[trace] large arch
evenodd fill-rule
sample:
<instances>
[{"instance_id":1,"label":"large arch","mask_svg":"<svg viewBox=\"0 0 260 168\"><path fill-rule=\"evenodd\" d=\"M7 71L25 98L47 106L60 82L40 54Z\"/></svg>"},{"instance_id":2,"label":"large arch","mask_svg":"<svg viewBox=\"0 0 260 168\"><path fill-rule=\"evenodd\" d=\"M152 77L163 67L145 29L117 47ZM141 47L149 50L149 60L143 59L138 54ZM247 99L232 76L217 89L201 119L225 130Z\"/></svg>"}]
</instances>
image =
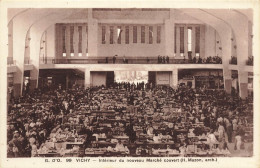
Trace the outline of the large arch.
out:
<instances>
[{"instance_id":1,"label":"large arch","mask_svg":"<svg viewBox=\"0 0 260 168\"><path fill-rule=\"evenodd\" d=\"M220 36L222 47L222 52L223 70L224 82L225 88L228 93L231 93L231 87L232 83L231 76L231 72L229 69L229 59L231 56L232 51L231 48L231 44L232 30L230 26L223 21L208 13L202 10L198 9L182 9L183 12L190 15L191 16L202 21L203 22L211 26L217 31Z\"/></svg>"},{"instance_id":2,"label":"large arch","mask_svg":"<svg viewBox=\"0 0 260 168\"><path fill-rule=\"evenodd\" d=\"M10 35L12 39L12 56L15 61L16 61L17 71L14 75L14 96L16 97L22 95L23 80L24 72L24 64L25 44L27 32L33 23L41 18L45 16L49 13L47 9L29 9L28 11L20 13L20 14L16 16L10 21L13 23L8 26L12 26L12 32L9 32Z\"/></svg>"},{"instance_id":3,"label":"large arch","mask_svg":"<svg viewBox=\"0 0 260 168\"><path fill-rule=\"evenodd\" d=\"M250 38L249 33L249 20L247 16L235 10L228 10L228 15L226 12L225 14L220 10L215 10L209 9L206 11L220 18L229 23L233 30L236 38L237 46L237 61L238 71L239 89L239 93L241 98L246 98L248 95L248 72L244 72L244 68L249 55L249 47L248 47Z\"/></svg>"},{"instance_id":4,"label":"large arch","mask_svg":"<svg viewBox=\"0 0 260 168\"><path fill-rule=\"evenodd\" d=\"M74 9L68 10L60 9L56 11L41 19L34 23L30 29L30 35L31 39L30 48L30 56L31 62L33 66L33 69L30 74L30 85L31 89L37 88L38 86L39 62L41 41L41 40L43 33L52 25L63 19L64 19L76 12L76 10Z\"/></svg>"},{"instance_id":5,"label":"large arch","mask_svg":"<svg viewBox=\"0 0 260 168\"><path fill-rule=\"evenodd\" d=\"M32 46L26 46L26 41L29 41L26 38L27 34L32 27L32 32L30 32L30 40L31 38L30 44L38 45L36 44L40 42L40 39L36 36L41 36L42 32L51 25L46 23L47 26L44 25L47 20L53 24L61 19L70 15L77 10L75 9L37 9L29 9L18 12L17 14L13 14L12 20L9 20L9 27L11 26L9 34L11 35L12 40L10 40L13 44L9 44L12 48L12 53L11 57L16 61L17 71L14 76L14 96L16 97L22 95L23 82L24 70L24 63L25 49L26 47L30 49L30 56L35 55L32 57L35 62L35 57L39 56L39 54L34 54L38 52L34 50L38 47ZM45 22L41 22L41 20L45 20ZM33 28L35 24L37 27ZM35 33L37 34L35 37Z\"/></svg>"}]
</instances>

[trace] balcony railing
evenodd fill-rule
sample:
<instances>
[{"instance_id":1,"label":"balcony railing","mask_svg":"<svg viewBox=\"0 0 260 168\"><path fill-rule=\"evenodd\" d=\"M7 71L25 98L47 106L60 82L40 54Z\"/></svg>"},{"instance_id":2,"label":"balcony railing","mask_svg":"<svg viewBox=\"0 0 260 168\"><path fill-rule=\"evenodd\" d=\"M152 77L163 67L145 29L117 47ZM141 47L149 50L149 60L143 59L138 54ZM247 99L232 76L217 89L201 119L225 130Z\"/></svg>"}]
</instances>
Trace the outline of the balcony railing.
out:
<instances>
[{"instance_id":1,"label":"balcony railing","mask_svg":"<svg viewBox=\"0 0 260 168\"><path fill-rule=\"evenodd\" d=\"M44 58L40 58L40 63L43 64L220 64L222 63L221 59L220 61L215 61L205 62L197 60L197 61L193 59L192 60L184 59L177 59L171 58L167 59L165 58L159 59L156 57L109 57L89 57L85 59L64 59Z\"/></svg>"}]
</instances>

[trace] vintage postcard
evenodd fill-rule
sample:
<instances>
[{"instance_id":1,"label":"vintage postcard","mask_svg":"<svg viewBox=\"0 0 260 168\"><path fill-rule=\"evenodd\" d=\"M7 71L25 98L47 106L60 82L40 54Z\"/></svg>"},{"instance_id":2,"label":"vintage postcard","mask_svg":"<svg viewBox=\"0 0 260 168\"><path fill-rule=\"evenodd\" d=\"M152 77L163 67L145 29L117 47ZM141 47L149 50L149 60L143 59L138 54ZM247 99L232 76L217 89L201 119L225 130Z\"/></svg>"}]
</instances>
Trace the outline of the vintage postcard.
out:
<instances>
[{"instance_id":1,"label":"vintage postcard","mask_svg":"<svg viewBox=\"0 0 260 168\"><path fill-rule=\"evenodd\" d=\"M1 58L1 114L1 141L0 145L1 153L0 168L25 167L135 167L216 167L260 168L259 155L259 65L259 1L162 1L125 1L121 0L103 1L62 1L11 1L5 0L0 3L1 11Z\"/></svg>"}]
</instances>

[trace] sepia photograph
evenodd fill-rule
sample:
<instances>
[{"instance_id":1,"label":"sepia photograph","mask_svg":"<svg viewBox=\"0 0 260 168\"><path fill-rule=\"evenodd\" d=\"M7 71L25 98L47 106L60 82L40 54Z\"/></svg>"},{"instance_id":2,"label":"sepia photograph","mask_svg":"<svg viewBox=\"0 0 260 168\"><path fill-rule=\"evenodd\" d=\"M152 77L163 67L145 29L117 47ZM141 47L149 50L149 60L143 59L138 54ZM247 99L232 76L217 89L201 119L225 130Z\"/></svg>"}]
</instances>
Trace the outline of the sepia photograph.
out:
<instances>
[{"instance_id":1,"label":"sepia photograph","mask_svg":"<svg viewBox=\"0 0 260 168\"><path fill-rule=\"evenodd\" d=\"M193 164L200 162L218 163L218 159L253 159L257 154L253 152L256 147L256 121L254 108L257 103L255 98L257 85L255 80L257 63L254 61L259 45L254 45L257 40L255 18L260 16L252 7L244 8L235 7L231 8L177 7L171 6L125 6L111 5L104 7L76 4L79 6L32 7L24 5L6 7L4 24L5 30L5 55L1 55L1 61L6 63L4 72L6 83L3 95L5 110L1 112L1 124L4 128L1 134L1 145L5 143L1 157L6 157L5 162L41 159L33 164L55 162L70 162L74 164L86 161L85 166L90 167L97 163L119 164L119 162L152 164L160 162L172 165L183 162Z\"/></svg>"}]
</instances>

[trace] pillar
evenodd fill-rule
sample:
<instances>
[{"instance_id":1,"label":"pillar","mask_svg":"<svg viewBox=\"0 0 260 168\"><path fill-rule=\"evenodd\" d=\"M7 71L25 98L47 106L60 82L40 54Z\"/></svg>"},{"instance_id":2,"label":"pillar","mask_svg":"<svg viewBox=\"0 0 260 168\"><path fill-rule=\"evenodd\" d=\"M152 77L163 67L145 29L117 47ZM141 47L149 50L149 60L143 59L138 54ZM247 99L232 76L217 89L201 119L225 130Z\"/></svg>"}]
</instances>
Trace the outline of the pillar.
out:
<instances>
[{"instance_id":1,"label":"pillar","mask_svg":"<svg viewBox=\"0 0 260 168\"><path fill-rule=\"evenodd\" d=\"M97 50L98 46L98 22L95 18L94 20L92 14L92 9L88 9L88 56L95 57L98 55L98 48ZM106 44L110 43L108 42L110 41L106 37ZM109 29L107 26L107 31L109 31Z\"/></svg>"},{"instance_id":2,"label":"pillar","mask_svg":"<svg viewBox=\"0 0 260 168\"><path fill-rule=\"evenodd\" d=\"M37 89L38 85L38 79L39 69L34 68L34 69L30 71L30 84L29 88L30 92L33 92L36 87Z\"/></svg>"},{"instance_id":3,"label":"pillar","mask_svg":"<svg viewBox=\"0 0 260 168\"><path fill-rule=\"evenodd\" d=\"M196 55L195 49L196 37L196 33L195 26L192 26L192 57L195 57Z\"/></svg>"},{"instance_id":4,"label":"pillar","mask_svg":"<svg viewBox=\"0 0 260 168\"><path fill-rule=\"evenodd\" d=\"M36 25L31 27L30 32L31 39L30 46L31 46L30 49L31 54L30 55L31 64L33 65L33 69L30 72L30 88L29 88L31 92L36 88L38 88L39 69L39 60L40 54L41 52L45 52L46 44L46 31L39 31L38 26L39 25Z\"/></svg>"},{"instance_id":5,"label":"pillar","mask_svg":"<svg viewBox=\"0 0 260 168\"><path fill-rule=\"evenodd\" d=\"M137 25L137 42L140 46L141 42L141 26L139 25ZM121 38L122 38L122 37L121 36Z\"/></svg>"},{"instance_id":6,"label":"pillar","mask_svg":"<svg viewBox=\"0 0 260 168\"><path fill-rule=\"evenodd\" d=\"M121 28L122 32L121 33L121 44L125 44L125 26L122 25Z\"/></svg>"},{"instance_id":7,"label":"pillar","mask_svg":"<svg viewBox=\"0 0 260 168\"><path fill-rule=\"evenodd\" d=\"M70 58L71 57L70 46L70 26L68 25L66 26L65 35L65 42L66 54L66 58Z\"/></svg>"},{"instance_id":8,"label":"pillar","mask_svg":"<svg viewBox=\"0 0 260 168\"><path fill-rule=\"evenodd\" d=\"M157 44L157 25L154 25L153 28L153 44Z\"/></svg>"},{"instance_id":9,"label":"pillar","mask_svg":"<svg viewBox=\"0 0 260 168\"><path fill-rule=\"evenodd\" d=\"M24 63L27 64L28 64L28 62L30 59L30 43L31 39L30 34L30 30L28 30L27 33L25 41L25 48L24 59Z\"/></svg>"},{"instance_id":10,"label":"pillar","mask_svg":"<svg viewBox=\"0 0 260 168\"><path fill-rule=\"evenodd\" d=\"M133 25L130 25L129 28L129 44L133 44Z\"/></svg>"},{"instance_id":11,"label":"pillar","mask_svg":"<svg viewBox=\"0 0 260 168\"><path fill-rule=\"evenodd\" d=\"M117 37L118 39L117 25L112 26L115 27L113 29L114 33L113 38L113 44L118 44Z\"/></svg>"},{"instance_id":12,"label":"pillar","mask_svg":"<svg viewBox=\"0 0 260 168\"><path fill-rule=\"evenodd\" d=\"M177 89L178 85L178 69L176 68L177 69L173 69L172 73L172 77L171 86L172 87L175 89Z\"/></svg>"},{"instance_id":13,"label":"pillar","mask_svg":"<svg viewBox=\"0 0 260 168\"><path fill-rule=\"evenodd\" d=\"M229 26L228 28L226 28L223 34L221 34L220 38L221 42L222 52L222 58L223 72L224 88L226 92L226 93L231 94L232 86L232 77L231 70L229 68L229 61L230 57L232 54L232 40L231 42L232 34L232 30ZM200 47L200 52L202 52L201 48ZM203 27L205 28L204 25ZM202 34L202 31L201 32Z\"/></svg>"},{"instance_id":14,"label":"pillar","mask_svg":"<svg viewBox=\"0 0 260 168\"><path fill-rule=\"evenodd\" d=\"M10 21L9 25L8 23L8 57L14 58L13 57L13 21Z\"/></svg>"},{"instance_id":15,"label":"pillar","mask_svg":"<svg viewBox=\"0 0 260 168\"><path fill-rule=\"evenodd\" d=\"M205 56L205 25L200 25L200 58L204 58Z\"/></svg>"},{"instance_id":16,"label":"pillar","mask_svg":"<svg viewBox=\"0 0 260 168\"><path fill-rule=\"evenodd\" d=\"M253 36L250 35L253 35L253 30L252 29L253 27L251 26L253 26L251 21L248 21L248 56L251 57L252 56L253 46Z\"/></svg>"},{"instance_id":17,"label":"pillar","mask_svg":"<svg viewBox=\"0 0 260 168\"><path fill-rule=\"evenodd\" d=\"M91 86L91 79L90 70L86 69L85 70L85 79L84 83L85 85L85 89Z\"/></svg>"},{"instance_id":18,"label":"pillar","mask_svg":"<svg viewBox=\"0 0 260 168\"><path fill-rule=\"evenodd\" d=\"M74 57L78 57L78 51L79 39L79 35L78 26L74 26L73 42L74 53Z\"/></svg>"},{"instance_id":19,"label":"pillar","mask_svg":"<svg viewBox=\"0 0 260 168\"><path fill-rule=\"evenodd\" d=\"M165 55L167 55L171 58L172 57L174 57L174 49L175 43L174 45L175 39L175 26L174 19L175 13L174 15L175 10L174 9L170 9L170 18L165 20L164 26L164 30L165 31L161 30L161 40L163 40L163 33L164 31L165 45Z\"/></svg>"},{"instance_id":20,"label":"pillar","mask_svg":"<svg viewBox=\"0 0 260 168\"><path fill-rule=\"evenodd\" d=\"M231 94L232 84L231 70L228 69L228 65L226 68L224 65L223 72L224 72L223 75L224 84L224 88L226 92L226 93Z\"/></svg>"},{"instance_id":21,"label":"pillar","mask_svg":"<svg viewBox=\"0 0 260 168\"><path fill-rule=\"evenodd\" d=\"M14 79L13 87L14 97L16 97L16 98L20 96L22 93L22 88L23 86L21 82L19 81L18 83L17 80L15 80L16 79L21 80L22 77L21 76L17 78L18 74L17 76L15 75L14 74ZM17 72L16 73L17 75Z\"/></svg>"},{"instance_id":22,"label":"pillar","mask_svg":"<svg viewBox=\"0 0 260 168\"><path fill-rule=\"evenodd\" d=\"M149 26L146 25L145 28L145 44L149 44Z\"/></svg>"},{"instance_id":23,"label":"pillar","mask_svg":"<svg viewBox=\"0 0 260 168\"><path fill-rule=\"evenodd\" d=\"M184 55L187 60L188 58L188 30L186 24L184 27Z\"/></svg>"},{"instance_id":24,"label":"pillar","mask_svg":"<svg viewBox=\"0 0 260 168\"><path fill-rule=\"evenodd\" d=\"M248 72L244 71L243 69L239 69L238 72L239 88L239 95L242 99L246 99L244 98L248 97Z\"/></svg>"},{"instance_id":25,"label":"pillar","mask_svg":"<svg viewBox=\"0 0 260 168\"><path fill-rule=\"evenodd\" d=\"M180 27L178 26L176 26L176 57L180 57Z\"/></svg>"},{"instance_id":26,"label":"pillar","mask_svg":"<svg viewBox=\"0 0 260 168\"><path fill-rule=\"evenodd\" d=\"M60 51L58 53L60 54L56 55L55 54L56 51L54 50L53 49L55 45L55 25L53 25L47 29L46 40L46 58L56 57L61 58L62 56L62 44L60 48L59 46L59 50L58 47L55 48ZM62 38L59 42L60 43L62 42Z\"/></svg>"},{"instance_id":27,"label":"pillar","mask_svg":"<svg viewBox=\"0 0 260 168\"><path fill-rule=\"evenodd\" d=\"M88 32L87 31L87 27L88 26L84 25L82 27L82 57L86 57L87 50L88 36L87 38Z\"/></svg>"},{"instance_id":28,"label":"pillar","mask_svg":"<svg viewBox=\"0 0 260 168\"><path fill-rule=\"evenodd\" d=\"M19 22L22 20L14 20L13 23L13 46L12 53L13 51L13 58L16 62L16 67L17 71L14 73L13 88L14 93L14 97L18 97L22 95L23 82L24 72L24 61L25 45L25 41L27 30L25 26L23 27L20 26L24 24Z\"/></svg>"}]
</instances>

